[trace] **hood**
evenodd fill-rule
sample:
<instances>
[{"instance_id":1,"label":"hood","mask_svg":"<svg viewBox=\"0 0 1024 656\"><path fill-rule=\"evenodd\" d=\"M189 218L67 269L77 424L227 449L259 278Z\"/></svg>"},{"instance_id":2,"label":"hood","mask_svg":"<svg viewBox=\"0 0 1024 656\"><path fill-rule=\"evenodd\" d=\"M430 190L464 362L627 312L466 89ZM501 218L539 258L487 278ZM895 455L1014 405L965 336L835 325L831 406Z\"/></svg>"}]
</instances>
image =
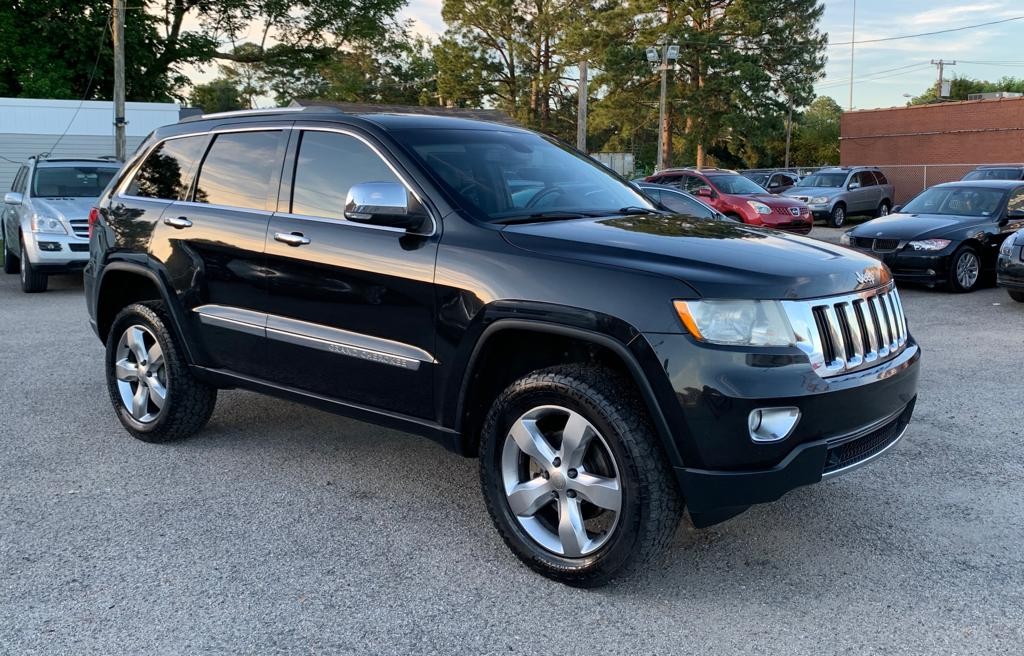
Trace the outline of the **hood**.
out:
<instances>
[{"instance_id":1,"label":"hood","mask_svg":"<svg viewBox=\"0 0 1024 656\"><path fill-rule=\"evenodd\" d=\"M741 198L745 200L751 200L761 202L773 208L779 207L783 208L788 207L802 207L804 203L796 199L782 197L782 196L764 193L759 194L745 195L736 195L737 198Z\"/></svg>"},{"instance_id":2,"label":"hood","mask_svg":"<svg viewBox=\"0 0 1024 656\"><path fill-rule=\"evenodd\" d=\"M790 234L747 226L736 222L699 220L684 216L648 215L562 221L509 226L501 231L506 240L515 246L538 253L671 276L688 284L705 298L798 299L841 294L871 287L876 283L860 284L857 279L888 280L890 275L879 261L845 248Z\"/></svg>"},{"instance_id":3,"label":"hood","mask_svg":"<svg viewBox=\"0 0 1024 656\"><path fill-rule=\"evenodd\" d=\"M929 214L908 214L899 213L868 221L848 231L851 236L871 238L911 240L941 237L947 233L970 225L995 220L989 217L965 217Z\"/></svg>"},{"instance_id":4,"label":"hood","mask_svg":"<svg viewBox=\"0 0 1024 656\"><path fill-rule=\"evenodd\" d=\"M97 202L95 198L88 197L82 198L44 198L36 197L31 199L33 209L40 215L63 219L68 221L75 220L86 220L91 209Z\"/></svg>"},{"instance_id":5,"label":"hood","mask_svg":"<svg viewBox=\"0 0 1024 656\"><path fill-rule=\"evenodd\" d=\"M781 193L786 196L790 197L797 196L805 196L809 198L818 197L824 197L831 198L845 191L844 187L808 187L794 186Z\"/></svg>"}]
</instances>

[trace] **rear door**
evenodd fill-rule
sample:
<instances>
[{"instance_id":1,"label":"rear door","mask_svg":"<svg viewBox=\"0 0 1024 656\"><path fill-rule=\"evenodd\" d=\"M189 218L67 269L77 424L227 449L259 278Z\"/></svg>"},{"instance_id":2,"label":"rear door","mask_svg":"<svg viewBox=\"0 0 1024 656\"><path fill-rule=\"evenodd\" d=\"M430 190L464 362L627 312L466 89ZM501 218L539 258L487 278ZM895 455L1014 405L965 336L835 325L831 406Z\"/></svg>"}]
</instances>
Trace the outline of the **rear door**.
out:
<instances>
[{"instance_id":1,"label":"rear door","mask_svg":"<svg viewBox=\"0 0 1024 656\"><path fill-rule=\"evenodd\" d=\"M195 334L199 335L207 363L212 367L263 378L268 372L265 335L267 290L264 262L264 250L271 206L276 198L287 133L280 128L249 128L213 134L186 198L167 208L154 234L152 252L163 263L174 288L189 314Z\"/></svg>"},{"instance_id":2,"label":"rear door","mask_svg":"<svg viewBox=\"0 0 1024 656\"><path fill-rule=\"evenodd\" d=\"M399 182L412 191L408 178L379 142L352 127L295 127L277 211L270 223L267 245L270 308L267 329L269 357L274 362L278 383L339 400L423 418L432 417L436 309L433 280L440 225L434 217L428 234L418 235L394 228L352 222L343 218L347 194L352 185L363 182Z\"/></svg>"}]
</instances>

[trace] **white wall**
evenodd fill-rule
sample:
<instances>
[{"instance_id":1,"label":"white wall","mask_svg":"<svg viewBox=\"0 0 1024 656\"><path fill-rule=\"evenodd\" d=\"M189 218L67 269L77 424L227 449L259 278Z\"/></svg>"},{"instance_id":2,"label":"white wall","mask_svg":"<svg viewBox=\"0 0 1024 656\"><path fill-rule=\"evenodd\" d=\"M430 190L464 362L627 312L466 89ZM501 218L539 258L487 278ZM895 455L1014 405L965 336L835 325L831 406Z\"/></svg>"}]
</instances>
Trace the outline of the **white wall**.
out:
<instances>
[{"instance_id":1,"label":"white wall","mask_svg":"<svg viewBox=\"0 0 1024 656\"><path fill-rule=\"evenodd\" d=\"M15 98L0 98L0 193L8 191L19 167L29 156L47 152L53 157L94 157L114 154L113 127L113 103L104 101L47 100ZM173 103L142 103L128 102L126 106L126 142L128 154L132 153L150 132L161 126L178 122L180 107Z\"/></svg>"}]
</instances>

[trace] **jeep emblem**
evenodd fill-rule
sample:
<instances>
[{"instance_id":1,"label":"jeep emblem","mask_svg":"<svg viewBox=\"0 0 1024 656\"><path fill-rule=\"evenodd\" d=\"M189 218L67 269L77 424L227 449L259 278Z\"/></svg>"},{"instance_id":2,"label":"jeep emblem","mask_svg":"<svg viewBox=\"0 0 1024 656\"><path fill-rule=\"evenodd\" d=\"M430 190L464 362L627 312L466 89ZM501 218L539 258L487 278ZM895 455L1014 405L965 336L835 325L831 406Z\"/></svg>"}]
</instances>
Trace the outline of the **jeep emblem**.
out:
<instances>
[{"instance_id":1,"label":"jeep emblem","mask_svg":"<svg viewBox=\"0 0 1024 656\"><path fill-rule=\"evenodd\" d=\"M862 272L855 273L856 280L861 284L872 284L875 282L875 278L873 274L869 271Z\"/></svg>"}]
</instances>

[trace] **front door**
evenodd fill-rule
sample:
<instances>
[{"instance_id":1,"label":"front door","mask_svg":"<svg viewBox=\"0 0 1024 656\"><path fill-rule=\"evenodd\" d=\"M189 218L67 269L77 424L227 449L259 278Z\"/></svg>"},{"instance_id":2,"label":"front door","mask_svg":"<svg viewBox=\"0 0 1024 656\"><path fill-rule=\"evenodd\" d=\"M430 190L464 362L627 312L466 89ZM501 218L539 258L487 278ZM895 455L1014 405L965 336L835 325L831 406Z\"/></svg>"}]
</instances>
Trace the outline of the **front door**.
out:
<instances>
[{"instance_id":1,"label":"front door","mask_svg":"<svg viewBox=\"0 0 1024 656\"><path fill-rule=\"evenodd\" d=\"M434 359L434 266L440 226L434 223L428 235L414 235L401 230L350 222L343 217L348 188L360 182L395 181L412 188L380 147L364 135L345 129L308 127L294 132L277 212L270 221L267 244L270 303L267 330L269 357L275 362L278 383L335 399L423 418L432 418Z\"/></svg>"}]
</instances>

